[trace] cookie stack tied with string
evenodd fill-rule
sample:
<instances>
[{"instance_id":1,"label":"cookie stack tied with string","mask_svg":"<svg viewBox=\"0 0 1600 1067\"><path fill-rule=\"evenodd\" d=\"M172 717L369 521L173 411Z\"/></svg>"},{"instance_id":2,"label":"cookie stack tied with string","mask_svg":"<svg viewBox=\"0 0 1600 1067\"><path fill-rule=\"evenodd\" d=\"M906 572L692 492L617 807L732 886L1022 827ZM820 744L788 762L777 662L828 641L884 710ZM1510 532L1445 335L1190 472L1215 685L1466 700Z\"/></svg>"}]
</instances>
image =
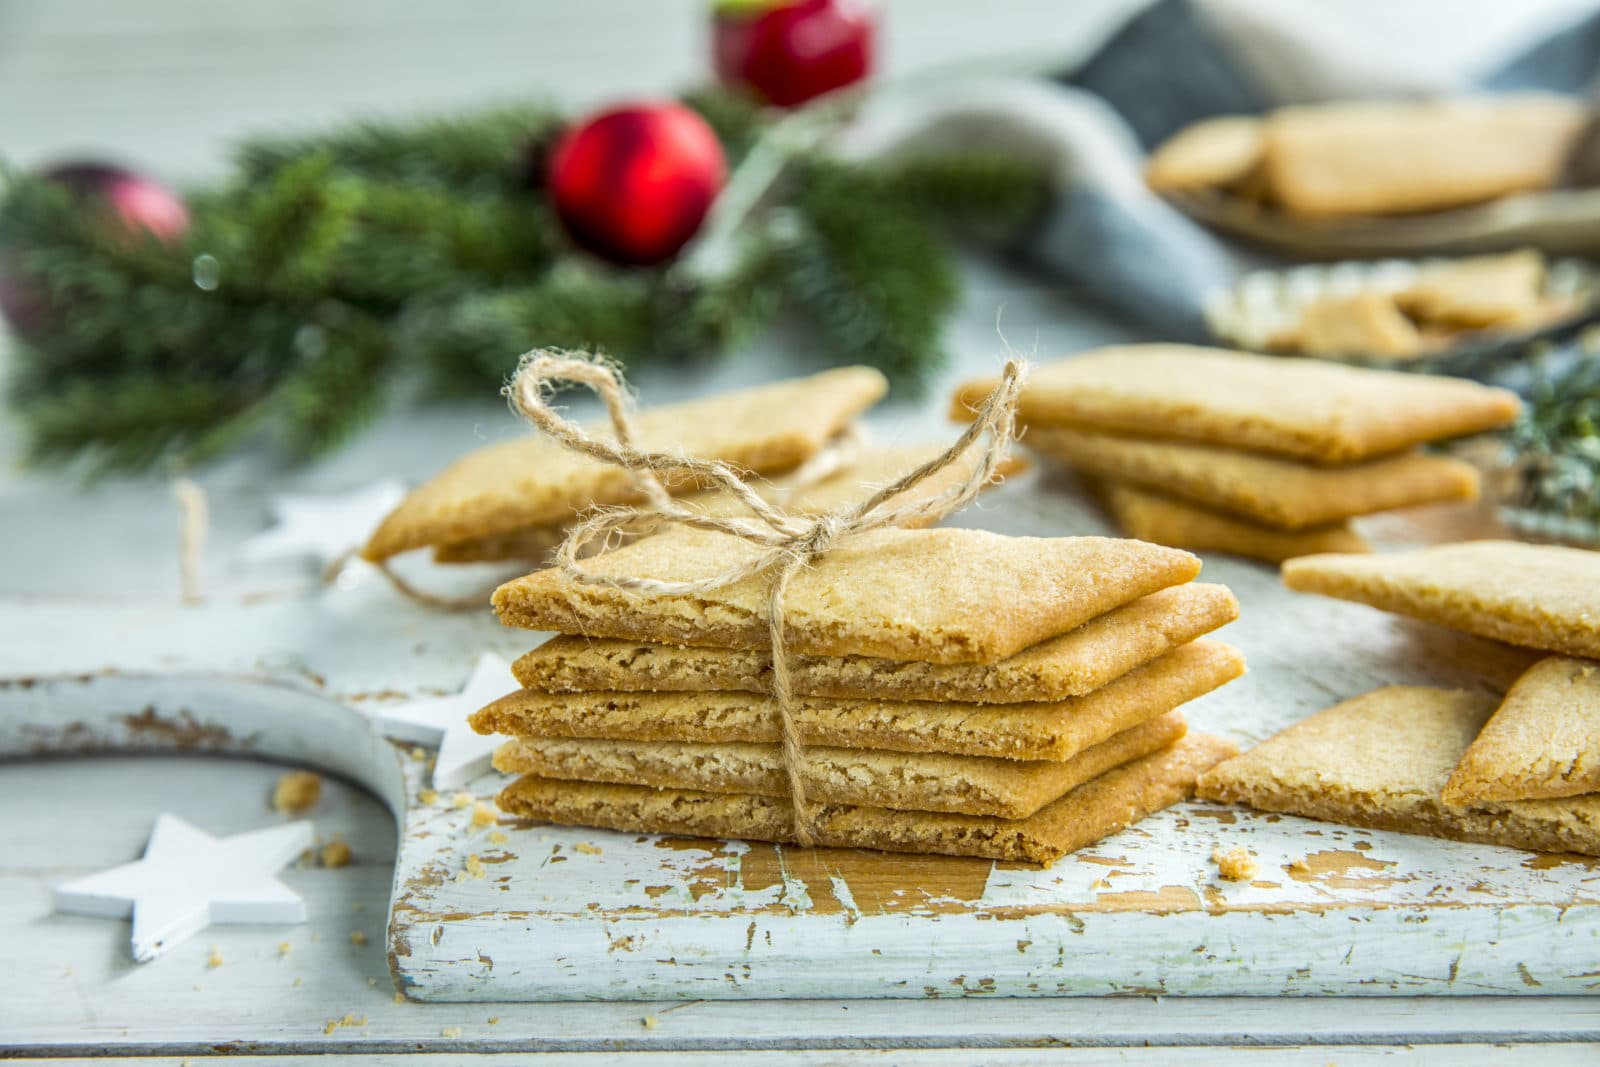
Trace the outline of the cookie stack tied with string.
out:
<instances>
[{"instance_id":1,"label":"cookie stack tied with string","mask_svg":"<svg viewBox=\"0 0 1600 1067\"><path fill-rule=\"evenodd\" d=\"M1189 796L1198 774L1232 752L1220 738L1188 734L1180 706L1243 673L1240 655L1222 643L1195 639L1233 618L1238 606L1227 589L1193 583L1199 560L1177 549L1112 538L1014 538L977 530L923 528L969 501L1002 471L1025 366L1011 363L972 425L951 448L921 454L874 489L862 485L778 506L722 464L636 449L624 413L612 441L591 439L548 407L541 387L550 380L577 379L607 394L618 387L609 371L580 360L534 353L510 388L513 404L550 437L637 475L648 504L599 514L581 522L557 554L556 565L503 585L493 599L503 623L560 634L515 665L522 688L474 714L476 730L511 735L496 765L522 775L499 796L501 811L528 819L615 829L1048 862ZM722 494L711 507L670 498L654 480L671 471L690 473ZM653 531L618 548L587 556L588 546L621 529Z\"/></svg>"},{"instance_id":2,"label":"cookie stack tied with string","mask_svg":"<svg viewBox=\"0 0 1600 1067\"><path fill-rule=\"evenodd\" d=\"M1163 343L1109 347L1039 368L1021 397L1019 411L1027 446L1086 475L1124 531L1135 537L1200 551L1219 551L1273 562L1317 552L1363 552L1369 548L1349 520L1390 509L1477 498L1480 478L1471 464L1424 450L1424 445L1499 428L1516 419L1521 403L1513 393L1467 381ZM994 382L976 380L957 390L951 414L967 420Z\"/></svg>"}]
</instances>

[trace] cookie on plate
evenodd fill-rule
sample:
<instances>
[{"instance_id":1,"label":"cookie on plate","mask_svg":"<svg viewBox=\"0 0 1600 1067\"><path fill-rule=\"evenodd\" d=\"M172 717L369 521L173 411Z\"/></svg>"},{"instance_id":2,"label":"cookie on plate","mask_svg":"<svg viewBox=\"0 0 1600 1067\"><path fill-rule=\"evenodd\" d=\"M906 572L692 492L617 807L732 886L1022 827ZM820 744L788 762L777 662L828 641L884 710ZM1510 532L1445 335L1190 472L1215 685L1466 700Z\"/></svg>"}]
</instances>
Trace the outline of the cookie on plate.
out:
<instances>
[{"instance_id":1,"label":"cookie on plate","mask_svg":"<svg viewBox=\"0 0 1600 1067\"><path fill-rule=\"evenodd\" d=\"M1264 149L1263 120L1250 116L1222 116L1201 121L1186 128L1164 143L1150 157L1144 169L1147 185L1159 192L1228 187L1244 180L1260 166Z\"/></svg>"}]
</instances>

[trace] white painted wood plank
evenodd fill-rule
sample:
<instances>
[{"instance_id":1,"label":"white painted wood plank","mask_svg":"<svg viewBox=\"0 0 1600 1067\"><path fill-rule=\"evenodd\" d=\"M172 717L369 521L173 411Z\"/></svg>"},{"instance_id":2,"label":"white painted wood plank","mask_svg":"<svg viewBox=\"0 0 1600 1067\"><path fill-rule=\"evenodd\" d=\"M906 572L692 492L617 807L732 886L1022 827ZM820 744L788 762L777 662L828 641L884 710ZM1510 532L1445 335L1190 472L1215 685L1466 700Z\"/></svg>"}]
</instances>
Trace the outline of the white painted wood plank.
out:
<instances>
[{"instance_id":1,"label":"white painted wood plank","mask_svg":"<svg viewBox=\"0 0 1600 1067\"><path fill-rule=\"evenodd\" d=\"M1256 1064L1327 1067L1330 1063L1345 1067L1394 1062L1398 1051L1387 1046L1345 1046L1256 1049L1181 1047L1107 1049L988 1049L982 1053L982 1062L993 1067L1076 1067L1080 1065L1171 1065L1175 1067L1251 1067ZM1461 1046L1422 1046L1405 1050L1404 1062L1425 1067L1493 1067L1534 1057L1542 1067L1590 1067L1600 1052L1594 1045L1542 1045ZM974 1063L972 1050L914 1049L836 1051L772 1051L763 1055L762 1062L797 1067L849 1067L889 1064L947 1067ZM613 1053L513 1053L478 1055L472 1062L490 1067L536 1064L540 1067L581 1067L614 1061ZM628 1059L650 1067L691 1067L749 1063L749 1052L649 1052ZM457 1054L346 1055L340 1061L358 1067L427 1067L460 1062ZM36 1064L62 1067L136 1067L151 1063L148 1059L113 1058L35 1060ZM280 1057L228 1056L226 1062L237 1067L259 1067L283 1062ZM210 1062L210 1057L194 1057L191 1062Z\"/></svg>"}]
</instances>

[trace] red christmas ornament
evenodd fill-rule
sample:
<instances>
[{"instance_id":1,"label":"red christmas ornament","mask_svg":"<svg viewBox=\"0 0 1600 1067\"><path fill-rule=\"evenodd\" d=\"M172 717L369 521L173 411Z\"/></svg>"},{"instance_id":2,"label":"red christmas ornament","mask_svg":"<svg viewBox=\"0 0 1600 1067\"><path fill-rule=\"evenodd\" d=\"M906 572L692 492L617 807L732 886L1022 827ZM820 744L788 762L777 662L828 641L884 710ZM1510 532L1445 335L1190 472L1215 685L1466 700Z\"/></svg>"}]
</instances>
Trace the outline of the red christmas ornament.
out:
<instances>
[{"instance_id":1,"label":"red christmas ornament","mask_svg":"<svg viewBox=\"0 0 1600 1067\"><path fill-rule=\"evenodd\" d=\"M104 209L123 235L132 236L142 229L168 245L180 240L189 228L189 214L181 199L163 185L128 170L102 163L83 162L58 165L44 172L43 178L66 187L87 210ZM37 287L11 269L0 269L0 312L20 335L28 336L44 330L54 315L48 299Z\"/></svg>"},{"instance_id":2,"label":"red christmas ornament","mask_svg":"<svg viewBox=\"0 0 1600 1067\"><path fill-rule=\"evenodd\" d=\"M619 265L649 265L670 259L695 235L728 174L721 144L706 121L690 108L671 102L625 106L603 112L565 131L550 156L547 182L557 213L575 243Z\"/></svg>"},{"instance_id":3,"label":"red christmas ornament","mask_svg":"<svg viewBox=\"0 0 1600 1067\"><path fill-rule=\"evenodd\" d=\"M721 0L714 8L713 46L715 71L725 85L747 88L769 103L789 108L864 79L872 69L876 26L872 12L856 0Z\"/></svg>"}]
</instances>

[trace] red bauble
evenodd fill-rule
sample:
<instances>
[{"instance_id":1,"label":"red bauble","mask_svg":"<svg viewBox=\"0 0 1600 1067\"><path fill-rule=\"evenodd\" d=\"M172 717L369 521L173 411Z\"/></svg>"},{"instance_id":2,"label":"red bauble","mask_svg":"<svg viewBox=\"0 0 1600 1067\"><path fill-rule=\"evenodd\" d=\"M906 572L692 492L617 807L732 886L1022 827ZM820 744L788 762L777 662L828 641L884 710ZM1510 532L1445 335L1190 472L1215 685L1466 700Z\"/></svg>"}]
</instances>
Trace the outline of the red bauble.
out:
<instances>
[{"instance_id":1,"label":"red bauble","mask_svg":"<svg viewBox=\"0 0 1600 1067\"><path fill-rule=\"evenodd\" d=\"M118 228L116 233L130 237L143 229L167 245L176 242L188 231L189 214L181 199L166 187L130 171L106 164L85 162L59 165L44 172L43 178L66 187L87 210L104 210ZM0 262L0 312L21 336L30 336L43 331L55 317L55 310L39 286Z\"/></svg>"},{"instance_id":2,"label":"red bauble","mask_svg":"<svg viewBox=\"0 0 1600 1067\"><path fill-rule=\"evenodd\" d=\"M864 79L871 71L874 51L875 21L872 12L856 0L724 0L715 7L713 48L715 69L723 84L747 88L772 104L789 108Z\"/></svg>"},{"instance_id":3,"label":"red bauble","mask_svg":"<svg viewBox=\"0 0 1600 1067\"><path fill-rule=\"evenodd\" d=\"M671 102L625 106L606 111L573 126L561 137L550 156L547 182L558 216L575 242L611 262L626 265L651 265L671 258L695 235L728 174L721 143L702 117L687 107Z\"/></svg>"},{"instance_id":4,"label":"red bauble","mask_svg":"<svg viewBox=\"0 0 1600 1067\"><path fill-rule=\"evenodd\" d=\"M180 197L162 185L125 169L99 163L76 163L57 166L45 172L45 177L70 189L86 205L102 203L111 210L128 233L143 229L165 243L172 243L182 237L190 225L188 212Z\"/></svg>"}]
</instances>

